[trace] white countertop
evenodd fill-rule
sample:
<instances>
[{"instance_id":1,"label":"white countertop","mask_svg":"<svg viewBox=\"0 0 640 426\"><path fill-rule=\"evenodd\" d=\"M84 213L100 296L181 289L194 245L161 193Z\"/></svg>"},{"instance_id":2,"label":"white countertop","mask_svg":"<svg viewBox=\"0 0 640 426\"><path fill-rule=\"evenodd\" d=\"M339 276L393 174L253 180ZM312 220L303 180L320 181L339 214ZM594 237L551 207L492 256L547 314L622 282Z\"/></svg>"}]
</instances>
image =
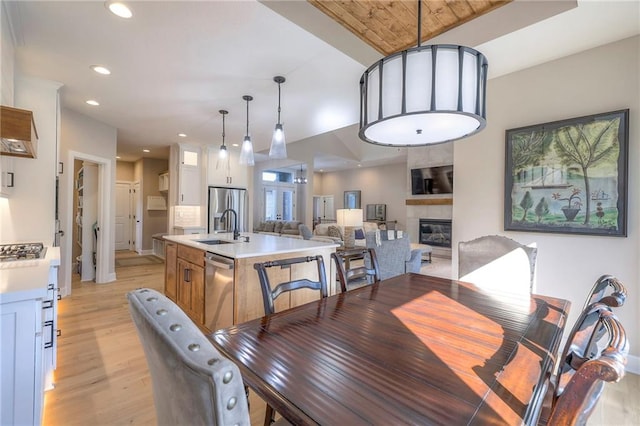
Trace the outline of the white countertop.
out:
<instances>
[{"instance_id":1,"label":"white countertop","mask_svg":"<svg viewBox=\"0 0 640 426\"><path fill-rule=\"evenodd\" d=\"M45 259L24 260L5 262L0 262L0 303L8 303L31 299L43 298L47 296L47 289L49 282L49 270L51 266L60 266L60 251L59 247L52 247L48 246Z\"/></svg>"},{"instance_id":2,"label":"white countertop","mask_svg":"<svg viewBox=\"0 0 640 426\"><path fill-rule=\"evenodd\" d=\"M331 248L338 247L339 244L268 235L251 233L241 233L239 240L234 241L232 233L217 233L212 234L170 235L165 235L164 238L168 240L227 257L236 259L262 256L270 254L279 254L292 253L317 248ZM211 245L198 242L198 240L221 240L231 242L230 244L221 244ZM250 238L250 242L244 242L245 235Z\"/></svg>"}]
</instances>

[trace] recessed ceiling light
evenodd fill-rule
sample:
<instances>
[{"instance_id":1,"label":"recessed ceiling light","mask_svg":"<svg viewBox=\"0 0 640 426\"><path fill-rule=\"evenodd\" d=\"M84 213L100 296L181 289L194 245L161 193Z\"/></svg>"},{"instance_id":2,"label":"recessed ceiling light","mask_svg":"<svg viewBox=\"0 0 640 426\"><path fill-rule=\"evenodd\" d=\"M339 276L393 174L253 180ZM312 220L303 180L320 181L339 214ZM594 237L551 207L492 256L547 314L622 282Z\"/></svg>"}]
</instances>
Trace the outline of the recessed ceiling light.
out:
<instances>
[{"instance_id":1,"label":"recessed ceiling light","mask_svg":"<svg viewBox=\"0 0 640 426\"><path fill-rule=\"evenodd\" d=\"M89 67L97 73L104 75L110 75L111 73L111 71L107 68L103 66L99 65L91 65L93 66Z\"/></svg>"},{"instance_id":2,"label":"recessed ceiling light","mask_svg":"<svg viewBox=\"0 0 640 426\"><path fill-rule=\"evenodd\" d=\"M180 137L184 138L188 136L184 133L178 133L177 135Z\"/></svg>"},{"instance_id":3,"label":"recessed ceiling light","mask_svg":"<svg viewBox=\"0 0 640 426\"><path fill-rule=\"evenodd\" d=\"M86 103L93 106L98 106L100 105L98 101L90 99L91 100L87 100Z\"/></svg>"},{"instance_id":4,"label":"recessed ceiling light","mask_svg":"<svg viewBox=\"0 0 640 426\"><path fill-rule=\"evenodd\" d=\"M121 159L121 157L119 156L114 157L117 159Z\"/></svg>"},{"instance_id":5,"label":"recessed ceiling light","mask_svg":"<svg viewBox=\"0 0 640 426\"><path fill-rule=\"evenodd\" d=\"M114 14L120 17L127 19L132 17L132 11L124 3L117 1L109 1L105 3L105 4L110 11Z\"/></svg>"},{"instance_id":6,"label":"recessed ceiling light","mask_svg":"<svg viewBox=\"0 0 640 426\"><path fill-rule=\"evenodd\" d=\"M237 143L233 143L232 145L233 147L237 147L240 145Z\"/></svg>"},{"instance_id":7,"label":"recessed ceiling light","mask_svg":"<svg viewBox=\"0 0 640 426\"><path fill-rule=\"evenodd\" d=\"M145 153L149 153L151 151L148 149L143 149L142 151Z\"/></svg>"}]
</instances>

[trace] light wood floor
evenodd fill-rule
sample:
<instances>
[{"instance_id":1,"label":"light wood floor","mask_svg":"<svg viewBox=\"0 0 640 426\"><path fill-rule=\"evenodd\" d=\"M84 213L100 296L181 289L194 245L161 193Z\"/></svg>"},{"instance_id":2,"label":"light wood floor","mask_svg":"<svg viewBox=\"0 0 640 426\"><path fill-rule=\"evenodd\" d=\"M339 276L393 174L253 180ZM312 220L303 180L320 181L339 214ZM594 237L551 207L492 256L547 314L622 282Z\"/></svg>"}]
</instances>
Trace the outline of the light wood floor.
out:
<instances>
[{"instance_id":1,"label":"light wood floor","mask_svg":"<svg viewBox=\"0 0 640 426\"><path fill-rule=\"evenodd\" d=\"M76 277L72 284L72 295L62 300L59 305L59 327L62 331L58 346L58 363L56 373L56 388L45 395L44 425L110 425L133 424L137 425L156 424L151 382L142 348L129 314L126 297L127 292L140 287L148 287L163 291L164 264L153 265L120 267L116 269L117 281L108 284L80 283ZM628 374L620 383L606 386L603 396L588 425L640 425L640 376ZM251 417L253 425L262 425L264 412L260 401L252 396L251 405ZM117 257L137 256L129 252L118 252Z\"/></svg>"}]
</instances>

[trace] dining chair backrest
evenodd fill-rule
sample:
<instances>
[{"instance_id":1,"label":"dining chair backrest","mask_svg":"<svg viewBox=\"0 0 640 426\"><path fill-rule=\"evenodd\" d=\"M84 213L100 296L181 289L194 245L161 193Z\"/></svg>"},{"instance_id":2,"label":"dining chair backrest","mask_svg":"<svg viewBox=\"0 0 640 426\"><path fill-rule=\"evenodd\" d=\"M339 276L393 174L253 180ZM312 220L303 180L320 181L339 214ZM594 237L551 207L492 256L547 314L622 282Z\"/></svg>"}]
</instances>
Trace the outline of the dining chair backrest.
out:
<instances>
[{"instance_id":1,"label":"dining chair backrest","mask_svg":"<svg viewBox=\"0 0 640 426\"><path fill-rule=\"evenodd\" d=\"M337 276L342 292L348 291L349 287L353 287L374 283L380 281L380 273L375 251L373 248L360 248L352 250L332 253L331 256L336 266ZM358 266L351 266L351 262L362 259L363 264Z\"/></svg>"},{"instance_id":2,"label":"dining chair backrest","mask_svg":"<svg viewBox=\"0 0 640 426\"><path fill-rule=\"evenodd\" d=\"M321 255L276 260L253 264L257 272L261 286L265 315L269 315L275 312L274 302L281 294L299 289L306 288L319 291L322 298L327 297L327 281L323 258ZM275 267L286 268L290 268L292 265L316 261L317 269L317 280L313 280L305 278L294 279L279 283L273 288L266 269Z\"/></svg>"},{"instance_id":3,"label":"dining chair backrest","mask_svg":"<svg viewBox=\"0 0 640 426\"><path fill-rule=\"evenodd\" d=\"M591 304L598 302L603 303L611 307L619 307L623 306L626 299L627 293L625 286L615 277L611 275L603 275L597 279L592 288L590 294L585 303L583 310L587 309Z\"/></svg>"},{"instance_id":4,"label":"dining chair backrest","mask_svg":"<svg viewBox=\"0 0 640 426\"><path fill-rule=\"evenodd\" d=\"M506 237L497 235L479 237L470 241L459 242L458 249L458 280L470 282L482 288L503 291L521 293L531 293L534 287L535 269L537 250L535 244L525 245Z\"/></svg>"},{"instance_id":5,"label":"dining chair backrest","mask_svg":"<svg viewBox=\"0 0 640 426\"><path fill-rule=\"evenodd\" d=\"M624 376L629 346L625 331L618 319L611 311L609 307L600 303L595 303L580 316L583 323L593 323L587 327L597 331L601 325L605 331L600 336L608 335L608 340L603 349L588 357L584 358L575 353L566 362L571 363L573 371L565 384L551 393L551 403L550 414L546 416L543 409L542 423L546 422L551 425L584 425L591 414L603 390L604 382L617 382ZM587 348L593 343L594 347L598 342L588 339ZM592 337L597 335L593 332Z\"/></svg>"},{"instance_id":6,"label":"dining chair backrest","mask_svg":"<svg viewBox=\"0 0 640 426\"><path fill-rule=\"evenodd\" d=\"M250 425L248 406L241 373L233 362L222 356L198 328L178 306L164 295L154 290L144 288L127 293L129 309L145 353L153 385L153 392L158 424Z\"/></svg>"}]
</instances>

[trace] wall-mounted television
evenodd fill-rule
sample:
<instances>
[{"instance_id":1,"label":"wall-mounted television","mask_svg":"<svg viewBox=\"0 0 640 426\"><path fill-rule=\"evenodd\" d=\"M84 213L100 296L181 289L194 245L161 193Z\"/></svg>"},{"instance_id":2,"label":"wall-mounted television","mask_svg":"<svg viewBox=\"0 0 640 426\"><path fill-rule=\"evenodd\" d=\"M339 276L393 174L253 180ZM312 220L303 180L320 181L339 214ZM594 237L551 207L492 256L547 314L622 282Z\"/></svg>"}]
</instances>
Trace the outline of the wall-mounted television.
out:
<instances>
[{"instance_id":1,"label":"wall-mounted television","mask_svg":"<svg viewBox=\"0 0 640 426\"><path fill-rule=\"evenodd\" d=\"M453 194L453 175L454 177L453 165L446 165L444 166L430 167L411 169L411 187L413 195L428 194Z\"/></svg>"}]
</instances>

